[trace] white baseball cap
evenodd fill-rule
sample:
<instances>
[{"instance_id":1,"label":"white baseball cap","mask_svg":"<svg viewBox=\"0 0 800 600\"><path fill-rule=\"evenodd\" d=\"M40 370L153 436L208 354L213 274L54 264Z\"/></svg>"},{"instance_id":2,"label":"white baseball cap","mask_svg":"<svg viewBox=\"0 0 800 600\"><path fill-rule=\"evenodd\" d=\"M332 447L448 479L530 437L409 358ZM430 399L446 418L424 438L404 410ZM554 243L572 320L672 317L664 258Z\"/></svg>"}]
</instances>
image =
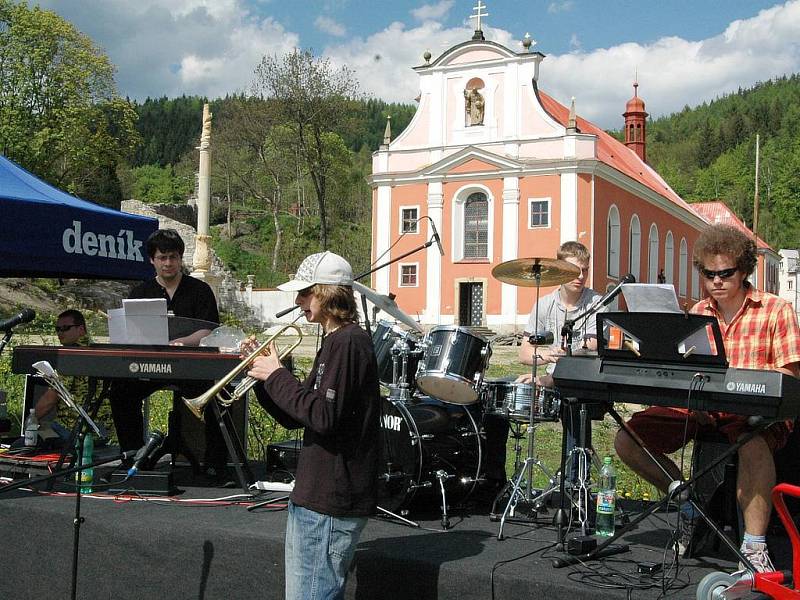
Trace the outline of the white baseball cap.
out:
<instances>
[{"instance_id":1,"label":"white baseball cap","mask_svg":"<svg viewBox=\"0 0 800 600\"><path fill-rule=\"evenodd\" d=\"M316 284L352 286L353 281L351 265L342 257L329 251L313 254L305 258L299 266L292 280L277 286L280 291L298 291L306 289Z\"/></svg>"}]
</instances>

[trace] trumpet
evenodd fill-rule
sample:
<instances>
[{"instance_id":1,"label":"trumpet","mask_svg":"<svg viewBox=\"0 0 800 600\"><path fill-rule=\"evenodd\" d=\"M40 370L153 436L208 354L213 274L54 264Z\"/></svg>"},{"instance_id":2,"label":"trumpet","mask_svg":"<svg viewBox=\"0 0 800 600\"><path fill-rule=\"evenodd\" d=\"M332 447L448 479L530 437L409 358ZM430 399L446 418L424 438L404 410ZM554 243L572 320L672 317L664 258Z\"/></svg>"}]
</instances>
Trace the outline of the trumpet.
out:
<instances>
[{"instance_id":1,"label":"trumpet","mask_svg":"<svg viewBox=\"0 0 800 600\"><path fill-rule=\"evenodd\" d=\"M293 344L279 353L278 357L281 361L292 352L302 341L303 333L293 322L282 327L262 343L233 369L222 378L211 388L201 395L194 398L183 398L184 402L194 415L201 420L204 420L203 414L205 407L215 397L223 407L228 407L243 397L259 380L249 376L244 377L231 392L226 387L243 372L248 370L256 358L263 354L269 354L269 345L288 330L293 328L298 338Z\"/></svg>"}]
</instances>

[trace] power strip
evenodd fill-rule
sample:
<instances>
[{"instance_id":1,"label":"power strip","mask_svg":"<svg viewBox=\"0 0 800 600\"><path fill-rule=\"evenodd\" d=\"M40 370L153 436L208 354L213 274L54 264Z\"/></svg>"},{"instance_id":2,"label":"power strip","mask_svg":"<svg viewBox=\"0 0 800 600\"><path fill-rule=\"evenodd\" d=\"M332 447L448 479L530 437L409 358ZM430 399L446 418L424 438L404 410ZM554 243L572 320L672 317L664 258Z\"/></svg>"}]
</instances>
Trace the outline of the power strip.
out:
<instances>
[{"instance_id":1,"label":"power strip","mask_svg":"<svg viewBox=\"0 0 800 600\"><path fill-rule=\"evenodd\" d=\"M291 492L294 488L294 481L288 483L268 481L257 481L249 487L252 489L256 489L260 491L283 492Z\"/></svg>"}]
</instances>

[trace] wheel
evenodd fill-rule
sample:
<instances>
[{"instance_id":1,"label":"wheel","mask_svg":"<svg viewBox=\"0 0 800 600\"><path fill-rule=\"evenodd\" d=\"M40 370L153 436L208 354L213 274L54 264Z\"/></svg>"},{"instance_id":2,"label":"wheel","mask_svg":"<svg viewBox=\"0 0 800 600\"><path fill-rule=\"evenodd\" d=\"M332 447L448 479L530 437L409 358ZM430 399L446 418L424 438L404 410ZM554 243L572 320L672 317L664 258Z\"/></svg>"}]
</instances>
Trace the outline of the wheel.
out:
<instances>
[{"instance_id":1,"label":"wheel","mask_svg":"<svg viewBox=\"0 0 800 600\"><path fill-rule=\"evenodd\" d=\"M722 592L738 580L735 576L722 572L712 572L703 577L698 586L696 592L696 600L722 600Z\"/></svg>"}]
</instances>

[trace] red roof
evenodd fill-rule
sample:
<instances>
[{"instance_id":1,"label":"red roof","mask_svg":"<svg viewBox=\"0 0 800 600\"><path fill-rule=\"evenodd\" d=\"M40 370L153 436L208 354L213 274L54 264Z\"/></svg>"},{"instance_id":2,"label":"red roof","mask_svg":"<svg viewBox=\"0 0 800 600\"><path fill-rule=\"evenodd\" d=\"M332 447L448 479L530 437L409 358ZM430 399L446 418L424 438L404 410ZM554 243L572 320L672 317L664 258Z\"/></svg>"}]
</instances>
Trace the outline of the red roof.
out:
<instances>
[{"instance_id":1,"label":"red roof","mask_svg":"<svg viewBox=\"0 0 800 600\"><path fill-rule=\"evenodd\" d=\"M710 201L712 202L694 203L691 205L693 209L711 223L723 223L737 228L749 236L754 236L753 232L744 223L727 205L720 201ZM757 237L757 244L758 248L772 250L770 246L759 237Z\"/></svg>"},{"instance_id":2,"label":"red roof","mask_svg":"<svg viewBox=\"0 0 800 600\"><path fill-rule=\"evenodd\" d=\"M593 134L598 137L597 148L597 159L609 166L637 181L687 211L693 212L693 205L689 205L676 193L670 187L657 172L640 159L636 153L608 133L581 117L577 117L578 129L583 133ZM539 91L539 97L545 110L564 127L568 126L569 109L543 92Z\"/></svg>"}]
</instances>

